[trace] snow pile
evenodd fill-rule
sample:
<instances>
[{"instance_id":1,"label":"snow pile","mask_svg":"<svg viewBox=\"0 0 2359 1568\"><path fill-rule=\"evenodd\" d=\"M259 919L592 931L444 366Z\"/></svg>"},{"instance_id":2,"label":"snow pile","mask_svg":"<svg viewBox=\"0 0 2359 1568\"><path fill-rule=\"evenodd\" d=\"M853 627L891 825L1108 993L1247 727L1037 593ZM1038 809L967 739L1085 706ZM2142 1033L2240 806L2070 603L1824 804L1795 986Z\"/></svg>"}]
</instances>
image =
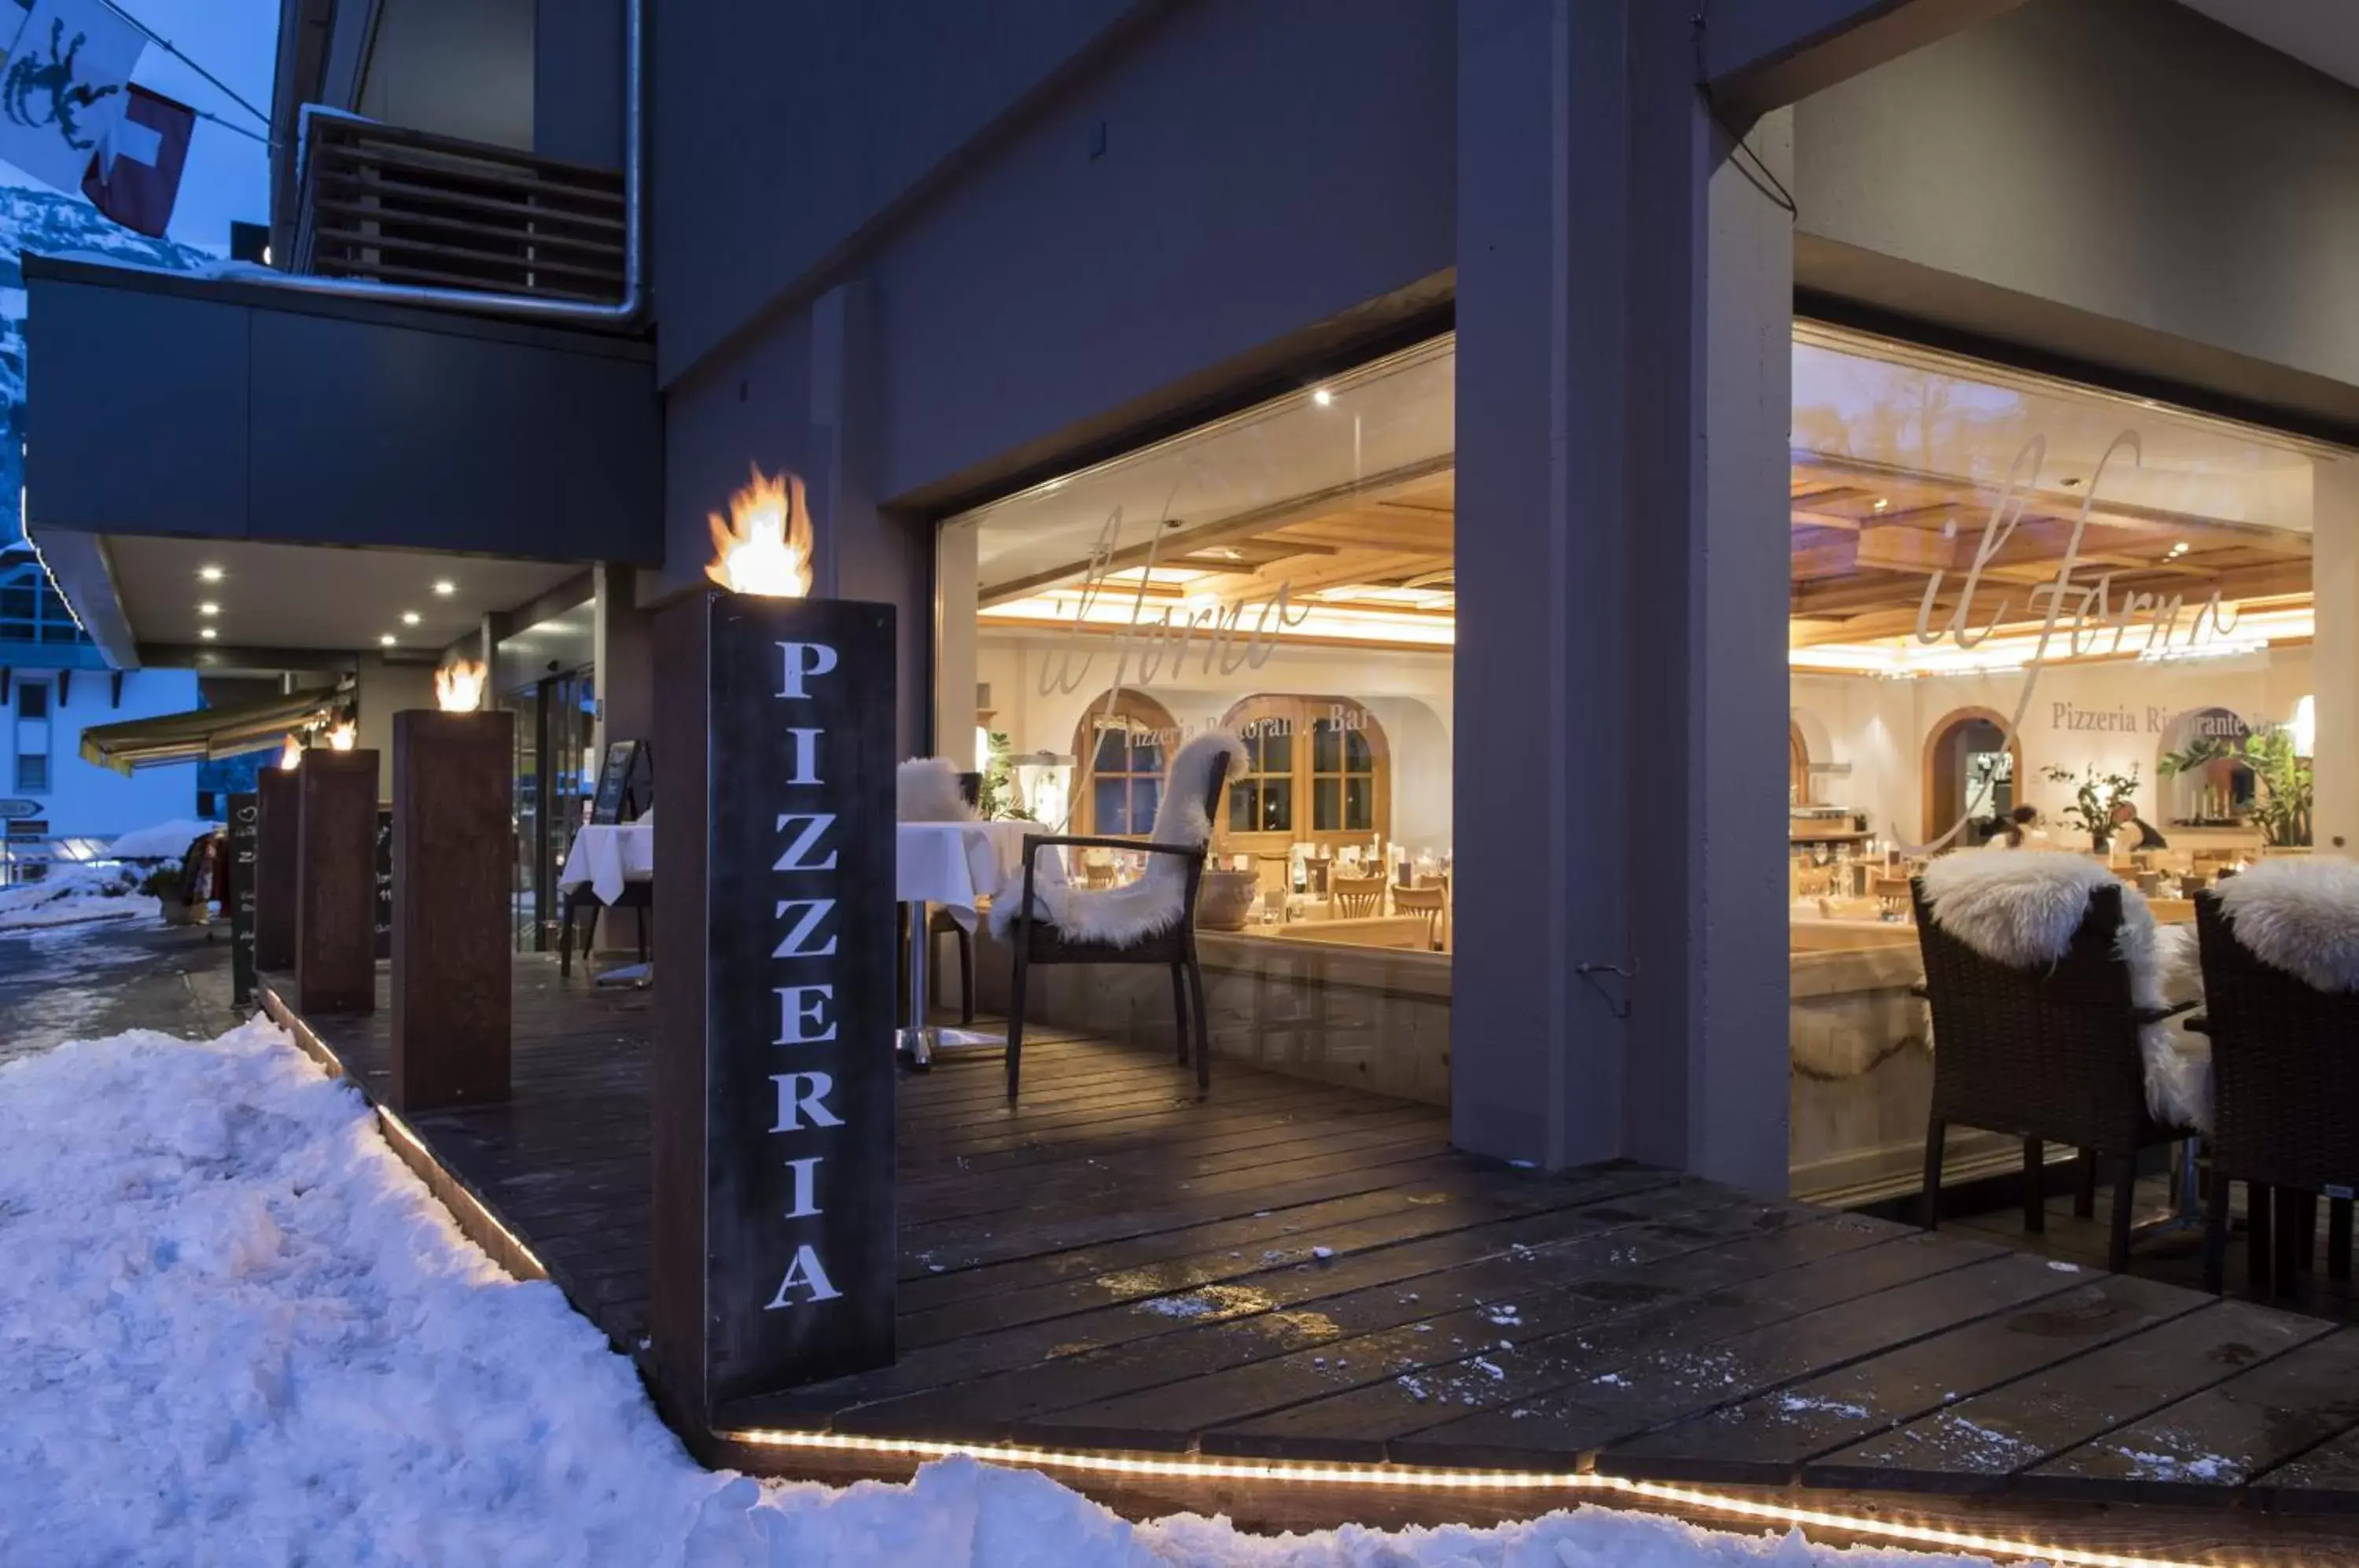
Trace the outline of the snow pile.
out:
<instances>
[{"instance_id":1,"label":"snow pile","mask_svg":"<svg viewBox=\"0 0 2359 1568\"><path fill-rule=\"evenodd\" d=\"M221 830L222 823L192 819L178 819L139 829L114 840L108 847L108 855L120 859L154 859L179 862L195 841Z\"/></svg>"},{"instance_id":2,"label":"snow pile","mask_svg":"<svg viewBox=\"0 0 2359 1568\"><path fill-rule=\"evenodd\" d=\"M135 868L118 865L84 866L57 865L41 880L0 888L0 931L69 924L86 920L155 914L154 901L135 896L139 874Z\"/></svg>"},{"instance_id":3,"label":"snow pile","mask_svg":"<svg viewBox=\"0 0 2359 1568\"><path fill-rule=\"evenodd\" d=\"M952 1460L929 1465L908 1486L767 1485L697 1468L656 1418L631 1369L549 1284L510 1281L472 1247L384 1144L360 1101L257 1021L202 1045L145 1032L71 1045L0 1069L0 1561L60 1564L147 1562L725 1565L924 1564L930 1568L1244 1563L1299 1568L1547 1563L1560 1568L1804 1568L1968 1562L1892 1552L1838 1552L1788 1538L1709 1533L1670 1520L1585 1508L1513 1527L1255 1538L1194 1516L1133 1526L1043 1475Z\"/></svg>"}]
</instances>

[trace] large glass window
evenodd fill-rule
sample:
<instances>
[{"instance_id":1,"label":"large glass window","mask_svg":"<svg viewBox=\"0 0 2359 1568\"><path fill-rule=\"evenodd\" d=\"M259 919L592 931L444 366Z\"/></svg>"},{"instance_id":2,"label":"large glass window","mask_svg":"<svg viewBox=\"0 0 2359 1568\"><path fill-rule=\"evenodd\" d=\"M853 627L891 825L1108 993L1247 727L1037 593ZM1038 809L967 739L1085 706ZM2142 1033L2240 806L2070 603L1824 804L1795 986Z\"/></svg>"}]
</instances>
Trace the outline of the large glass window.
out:
<instances>
[{"instance_id":1,"label":"large glass window","mask_svg":"<svg viewBox=\"0 0 2359 1568\"><path fill-rule=\"evenodd\" d=\"M1151 830L1169 758L1194 734L1223 729L1245 746L1217 818L1199 925L1216 1049L1315 1076L1435 1100L1446 1097L1454 604L1454 349L1445 338L1319 382L1211 425L950 519L940 537L940 626L935 726L939 747L962 768L982 768L985 800L1071 833L1136 835ZM1166 976L1109 966L1057 993L1049 1022L1110 1034L1155 1033L1170 1012ZM1136 866L1082 865L1092 884L1136 875ZM998 976L988 948L978 964L987 999Z\"/></svg>"},{"instance_id":2,"label":"large glass window","mask_svg":"<svg viewBox=\"0 0 2359 1568\"><path fill-rule=\"evenodd\" d=\"M1790 488L1790 756L1795 1190L1833 1198L1901 1190L1916 1182L1931 1065L1924 1009L1907 989L1919 975L1908 879L1934 856L2021 844L2098 856L2143 893L2167 932L2192 921L2191 890L2260 856L2310 854L2319 705L2347 713L2353 670L2322 668L2312 651L2320 617L2349 609L2319 601L2311 566L2326 530L2359 527L2320 502L2322 476L2347 454L2290 436L1864 335L1805 324L1795 334ZM1952 1174L2005 1167L2020 1149L1995 1135L1951 1134Z\"/></svg>"}]
</instances>

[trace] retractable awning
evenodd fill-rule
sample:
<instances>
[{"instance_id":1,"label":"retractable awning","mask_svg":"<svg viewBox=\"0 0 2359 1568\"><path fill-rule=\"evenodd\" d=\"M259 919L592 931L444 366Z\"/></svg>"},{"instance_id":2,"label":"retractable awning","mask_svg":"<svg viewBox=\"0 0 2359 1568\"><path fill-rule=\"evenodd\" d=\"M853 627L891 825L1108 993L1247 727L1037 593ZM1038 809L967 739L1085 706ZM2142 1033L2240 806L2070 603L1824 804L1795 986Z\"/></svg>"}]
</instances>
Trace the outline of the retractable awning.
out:
<instances>
[{"instance_id":1,"label":"retractable awning","mask_svg":"<svg viewBox=\"0 0 2359 1568\"><path fill-rule=\"evenodd\" d=\"M283 695L262 702L204 709L91 727L82 732L80 753L83 760L127 775L138 768L233 756L278 747L288 732L330 721L343 695L337 687L322 687Z\"/></svg>"}]
</instances>

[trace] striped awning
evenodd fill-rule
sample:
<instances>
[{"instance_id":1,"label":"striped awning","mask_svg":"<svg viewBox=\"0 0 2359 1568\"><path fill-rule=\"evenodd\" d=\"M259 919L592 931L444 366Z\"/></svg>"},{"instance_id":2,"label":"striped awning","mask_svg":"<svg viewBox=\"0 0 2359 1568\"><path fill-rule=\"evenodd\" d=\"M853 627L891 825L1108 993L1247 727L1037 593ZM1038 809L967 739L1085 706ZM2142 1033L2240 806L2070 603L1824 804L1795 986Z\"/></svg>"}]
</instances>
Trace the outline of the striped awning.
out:
<instances>
[{"instance_id":1,"label":"striped awning","mask_svg":"<svg viewBox=\"0 0 2359 1568\"><path fill-rule=\"evenodd\" d=\"M288 733L331 721L344 694L336 687L323 687L282 695L265 702L193 711L86 728L81 736L82 759L128 775L138 768L226 757L277 748Z\"/></svg>"}]
</instances>

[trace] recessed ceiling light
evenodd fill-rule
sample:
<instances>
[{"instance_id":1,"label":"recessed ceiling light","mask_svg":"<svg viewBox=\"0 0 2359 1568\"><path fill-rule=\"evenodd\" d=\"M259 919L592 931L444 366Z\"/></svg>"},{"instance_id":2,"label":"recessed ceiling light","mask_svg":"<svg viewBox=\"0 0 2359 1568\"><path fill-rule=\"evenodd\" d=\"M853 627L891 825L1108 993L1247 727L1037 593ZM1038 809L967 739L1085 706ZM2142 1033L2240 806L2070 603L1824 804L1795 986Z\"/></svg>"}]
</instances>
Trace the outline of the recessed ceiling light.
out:
<instances>
[{"instance_id":1,"label":"recessed ceiling light","mask_svg":"<svg viewBox=\"0 0 2359 1568\"><path fill-rule=\"evenodd\" d=\"M215 565L206 565L200 568L199 575L201 580L207 582L217 582L222 580L223 576L223 569Z\"/></svg>"},{"instance_id":2,"label":"recessed ceiling light","mask_svg":"<svg viewBox=\"0 0 2359 1568\"><path fill-rule=\"evenodd\" d=\"M1312 395L1315 405L1321 407L1331 406L1333 400L1333 394L1328 389L1322 387L1315 390Z\"/></svg>"},{"instance_id":3,"label":"recessed ceiling light","mask_svg":"<svg viewBox=\"0 0 2359 1568\"><path fill-rule=\"evenodd\" d=\"M209 617L216 615L220 613L218 604L212 602L200 603L197 607L199 615Z\"/></svg>"},{"instance_id":4,"label":"recessed ceiling light","mask_svg":"<svg viewBox=\"0 0 2359 1568\"><path fill-rule=\"evenodd\" d=\"M218 635L217 630L210 626L200 628L199 637L203 640L215 640Z\"/></svg>"},{"instance_id":5,"label":"recessed ceiling light","mask_svg":"<svg viewBox=\"0 0 2359 1568\"><path fill-rule=\"evenodd\" d=\"M421 617L418 613L404 611L401 616L403 623L408 626L416 626L419 624Z\"/></svg>"},{"instance_id":6,"label":"recessed ceiling light","mask_svg":"<svg viewBox=\"0 0 2359 1568\"><path fill-rule=\"evenodd\" d=\"M380 637L379 640L381 645L386 647L391 647L397 645L397 637L391 634L385 634Z\"/></svg>"},{"instance_id":7,"label":"recessed ceiling light","mask_svg":"<svg viewBox=\"0 0 2359 1568\"><path fill-rule=\"evenodd\" d=\"M1875 500L1872 510L1880 513L1888 509L1890 504L1888 498L1879 497Z\"/></svg>"},{"instance_id":8,"label":"recessed ceiling light","mask_svg":"<svg viewBox=\"0 0 2359 1568\"><path fill-rule=\"evenodd\" d=\"M439 580L433 583L433 591L437 595L449 596L455 593L455 585L451 580Z\"/></svg>"}]
</instances>

